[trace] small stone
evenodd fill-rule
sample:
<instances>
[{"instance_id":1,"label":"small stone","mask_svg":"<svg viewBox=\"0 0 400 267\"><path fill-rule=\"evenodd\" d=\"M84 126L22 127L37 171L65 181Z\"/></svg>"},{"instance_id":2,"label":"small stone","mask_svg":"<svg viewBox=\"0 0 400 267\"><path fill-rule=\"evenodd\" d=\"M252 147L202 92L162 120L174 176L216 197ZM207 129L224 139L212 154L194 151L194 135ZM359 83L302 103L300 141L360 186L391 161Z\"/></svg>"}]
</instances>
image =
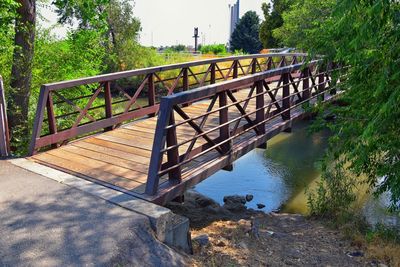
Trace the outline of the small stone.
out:
<instances>
[{"instance_id":1,"label":"small stone","mask_svg":"<svg viewBox=\"0 0 400 267\"><path fill-rule=\"evenodd\" d=\"M364 255L364 253L360 251L356 251L352 252L349 252L346 254L350 257L363 257Z\"/></svg>"},{"instance_id":2,"label":"small stone","mask_svg":"<svg viewBox=\"0 0 400 267\"><path fill-rule=\"evenodd\" d=\"M273 236L276 234L272 231L267 230L266 232L269 236Z\"/></svg>"},{"instance_id":3,"label":"small stone","mask_svg":"<svg viewBox=\"0 0 400 267\"><path fill-rule=\"evenodd\" d=\"M234 203L237 203L246 204L247 200L246 202L246 197L238 195L233 195L231 196L224 196L223 200L225 204L226 203L230 202Z\"/></svg>"},{"instance_id":4,"label":"small stone","mask_svg":"<svg viewBox=\"0 0 400 267\"><path fill-rule=\"evenodd\" d=\"M222 247L225 247L227 243L227 240L223 238L222 238L218 240L217 239L216 246Z\"/></svg>"},{"instance_id":5,"label":"small stone","mask_svg":"<svg viewBox=\"0 0 400 267\"><path fill-rule=\"evenodd\" d=\"M267 206L264 205L264 204L258 203L257 206L258 209L262 209Z\"/></svg>"},{"instance_id":6,"label":"small stone","mask_svg":"<svg viewBox=\"0 0 400 267\"><path fill-rule=\"evenodd\" d=\"M301 254L299 250L291 248L290 248L283 252L285 254L285 256L290 258L297 259L301 258Z\"/></svg>"},{"instance_id":7,"label":"small stone","mask_svg":"<svg viewBox=\"0 0 400 267\"><path fill-rule=\"evenodd\" d=\"M207 234L202 234L204 235L200 235L193 238L193 241L200 245L201 246L205 246L209 244L209 238Z\"/></svg>"},{"instance_id":8,"label":"small stone","mask_svg":"<svg viewBox=\"0 0 400 267\"><path fill-rule=\"evenodd\" d=\"M246 204L246 199L244 196L234 195L232 196L225 196L223 199L224 203L223 208L233 212L239 212L244 211L248 208L244 205Z\"/></svg>"},{"instance_id":9,"label":"small stone","mask_svg":"<svg viewBox=\"0 0 400 267\"><path fill-rule=\"evenodd\" d=\"M249 202L253 200L254 196L250 194L247 194L246 197L245 196L247 202Z\"/></svg>"},{"instance_id":10,"label":"small stone","mask_svg":"<svg viewBox=\"0 0 400 267\"><path fill-rule=\"evenodd\" d=\"M239 243L238 246L243 249L246 249L247 251L248 247L246 243L242 241L242 242Z\"/></svg>"}]
</instances>

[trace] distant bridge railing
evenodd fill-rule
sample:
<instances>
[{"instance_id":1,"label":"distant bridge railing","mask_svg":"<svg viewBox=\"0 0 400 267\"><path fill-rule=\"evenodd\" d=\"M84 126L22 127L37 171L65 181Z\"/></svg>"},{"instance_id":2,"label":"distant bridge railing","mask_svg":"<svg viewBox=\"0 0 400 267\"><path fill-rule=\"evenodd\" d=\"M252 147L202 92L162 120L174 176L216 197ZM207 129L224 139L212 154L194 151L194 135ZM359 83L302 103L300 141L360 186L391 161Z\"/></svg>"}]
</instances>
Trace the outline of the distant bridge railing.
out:
<instances>
[{"instance_id":1,"label":"distant bridge railing","mask_svg":"<svg viewBox=\"0 0 400 267\"><path fill-rule=\"evenodd\" d=\"M41 87L30 147L30 155L34 154L38 150L44 148L57 147L73 139L97 132L111 130L123 123L147 116L153 116L159 111L159 99L163 96L207 85L238 78L276 68L280 66L295 64L306 61L307 54L297 53L276 53L272 54L263 54L239 56L213 59L120 72L68 81L46 84Z\"/></svg>"},{"instance_id":2,"label":"distant bridge railing","mask_svg":"<svg viewBox=\"0 0 400 267\"><path fill-rule=\"evenodd\" d=\"M200 88L163 97L161 101L146 188L146 194L153 196L159 193L166 198L170 195L178 195L188 188L220 169L230 165L233 161L256 147L262 146L273 135L283 130L293 118L300 118L304 113L305 107L322 101L329 95L336 94L335 85L331 75L340 69L331 64L325 64L321 61L315 60L308 63L292 64L234 80L206 86ZM207 108L195 116L191 116L182 108L186 103L212 98ZM195 164L200 157L208 157L207 160L198 160L207 164L204 168L197 168L197 175L186 173L193 172L193 168L187 168L191 164ZM250 88L248 95L243 99L237 99L234 94L235 88L244 87ZM168 192L172 187L175 192ZM168 176L167 181L161 178Z\"/></svg>"},{"instance_id":3,"label":"distant bridge railing","mask_svg":"<svg viewBox=\"0 0 400 267\"><path fill-rule=\"evenodd\" d=\"M7 112L5 96L3 81L2 77L0 75L0 155L1 157L5 157L9 156L10 152L10 141L8 123L7 116Z\"/></svg>"}]
</instances>

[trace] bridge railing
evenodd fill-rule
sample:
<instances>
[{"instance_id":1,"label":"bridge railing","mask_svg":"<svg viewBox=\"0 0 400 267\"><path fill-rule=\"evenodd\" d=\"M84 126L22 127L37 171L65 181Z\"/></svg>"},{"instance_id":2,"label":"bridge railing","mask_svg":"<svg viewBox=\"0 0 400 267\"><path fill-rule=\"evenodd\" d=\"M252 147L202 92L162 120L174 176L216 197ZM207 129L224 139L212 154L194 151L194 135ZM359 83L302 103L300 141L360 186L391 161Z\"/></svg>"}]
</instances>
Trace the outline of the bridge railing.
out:
<instances>
[{"instance_id":1,"label":"bridge railing","mask_svg":"<svg viewBox=\"0 0 400 267\"><path fill-rule=\"evenodd\" d=\"M0 155L1 157L5 157L9 156L10 152L10 141L8 123L7 116L7 112L5 96L3 81L2 77L0 75Z\"/></svg>"},{"instance_id":2,"label":"bridge railing","mask_svg":"<svg viewBox=\"0 0 400 267\"><path fill-rule=\"evenodd\" d=\"M311 105L323 100L327 93L332 94L336 93L332 78L332 73L338 70L333 64L323 65L321 61L312 61L307 64L293 64L234 80L206 86L189 91L162 97L160 107L146 187L146 194L154 195L161 190L164 197L168 197L168 190L172 188L182 191L186 188L209 176L211 171L216 171L222 168L228 168L234 160L256 147L263 146L274 130L278 132L282 130L274 127L287 127L292 118L303 114L304 105ZM211 99L205 107L193 117L183 108L188 102ZM196 175L192 174L188 180L186 174L194 169L189 167L195 165L199 162L207 163L207 173L202 173L201 167ZM233 92L239 87L245 87L250 88L247 96L238 99ZM168 176L168 180L161 180L164 176ZM175 196L180 193L172 192ZM175 187L180 183L182 187Z\"/></svg>"},{"instance_id":3,"label":"bridge railing","mask_svg":"<svg viewBox=\"0 0 400 267\"><path fill-rule=\"evenodd\" d=\"M70 140L100 131L110 130L132 120L148 116L153 116L158 112L160 97L206 85L234 79L282 66L306 61L307 54L298 53L274 53L268 54L247 55L213 59L126 71L73 80L42 85L40 92L30 147L30 154L34 154L38 149L56 147L64 144Z\"/></svg>"}]
</instances>

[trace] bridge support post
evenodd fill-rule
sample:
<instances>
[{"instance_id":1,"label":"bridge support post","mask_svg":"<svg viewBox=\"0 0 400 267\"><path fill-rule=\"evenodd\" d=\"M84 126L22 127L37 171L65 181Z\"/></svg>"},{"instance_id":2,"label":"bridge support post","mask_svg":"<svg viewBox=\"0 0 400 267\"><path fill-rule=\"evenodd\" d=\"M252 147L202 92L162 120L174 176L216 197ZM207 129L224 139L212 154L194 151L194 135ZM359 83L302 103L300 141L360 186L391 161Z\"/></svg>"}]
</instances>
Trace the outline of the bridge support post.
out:
<instances>
[{"instance_id":1,"label":"bridge support post","mask_svg":"<svg viewBox=\"0 0 400 267\"><path fill-rule=\"evenodd\" d=\"M319 72L318 77L318 93L320 93L322 94L318 96L318 98L320 101L324 101L324 93L322 93L325 89L325 74L322 68L322 66L319 66L318 71Z\"/></svg>"},{"instance_id":2,"label":"bridge support post","mask_svg":"<svg viewBox=\"0 0 400 267\"><path fill-rule=\"evenodd\" d=\"M268 59L266 63L266 70L271 70L272 68L273 62L273 58L272 57L268 57Z\"/></svg>"},{"instance_id":3,"label":"bridge support post","mask_svg":"<svg viewBox=\"0 0 400 267\"><path fill-rule=\"evenodd\" d=\"M333 89L330 90L330 94L332 95L334 95L338 92L336 92L336 87L334 86L332 86L333 81L332 78L332 72L336 67L334 62L330 62L328 65L328 67L327 72L325 76L327 80L330 80L329 84L327 85Z\"/></svg>"},{"instance_id":4,"label":"bridge support post","mask_svg":"<svg viewBox=\"0 0 400 267\"><path fill-rule=\"evenodd\" d=\"M155 92L154 75L152 73L148 75L148 102L149 106L154 106L156 104L155 97L156 93ZM151 113L153 114L149 114L149 117L154 117L155 115L155 113Z\"/></svg>"},{"instance_id":5,"label":"bridge support post","mask_svg":"<svg viewBox=\"0 0 400 267\"><path fill-rule=\"evenodd\" d=\"M292 119L291 118L291 113L290 111L291 107L290 86L289 81L290 83L289 75L291 74L287 73L285 73L283 74L282 75L283 90L282 99L282 111L283 109L282 117L284 121ZM283 131L287 132L291 132L291 127L288 128Z\"/></svg>"},{"instance_id":6,"label":"bridge support post","mask_svg":"<svg viewBox=\"0 0 400 267\"><path fill-rule=\"evenodd\" d=\"M234 79L238 78L238 67L239 63L238 60L234 60L233 63L232 67L233 69L232 79ZM236 92L239 90L235 89L237 90L232 90L232 92Z\"/></svg>"},{"instance_id":7,"label":"bridge support post","mask_svg":"<svg viewBox=\"0 0 400 267\"><path fill-rule=\"evenodd\" d=\"M216 80L216 63L212 63L210 67L210 84L215 84Z\"/></svg>"},{"instance_id":8,"label":"bridge support post","mask_svg":"<svg viewBox=\"0 0 400 267\"><path fill-rule=\"evenodd\" d=\"M262 94L264 91L263 80L261 80L256 82L255 87L256 85L256 94L257 92L256 101L256 110L257 108L256 115L256 122L257 124L261 123L261 124L257 126L258 130L258 135L265 135L266 131L265 126L265 118L266 120L264 104L265 106L265 103L264 94ZM266 143L259 145L259 149L260 148L266 149Z\"/></svg>"},{"instance_id":9,"label":"bridge support post","mask_svg":"<svg viewBox=\"0 0 400 267\"><path fill-rule=\"evenodd\" d=\"M302 95L303 101L309 100L311 95L310 89L309 86L309 78L310 70L307 66L306 68L302 70L302 72L301 77L303 78L302 85L303 89L302 90ZM309 102L310 101L307 101L307 105Z\"/></svg>"},{"instance_id":10,"label":"bridge support post","mask_svg":"<svg viewBox=\"0 0 400 267\"><path fill-rule=\"evenodd\" d=\"M182 75L183 89L181 90L186 91L189 89L189 83L188 72L188 68L183 68L182 71ZM190 103L187 103L183 104L183 107L186 107L190 105Z\"/></svg>"},{"instance_id":11,"label":"bridge support post","mask_svg":"<svg viewBox=\"0 0 400 267\"><path fill-rule=\"evenodd\" d=\"M238 60L235 60L233 63L233 79L239 78L238 77Z\"/></svg>"},{"instance_id":12,"label":"bridge support post","mask_svg":"<svg viewBox=\"0 0 400 267\"><path fill-rule=\"evenodd\" d=\"M174 127L167 130L166 142L167 146L168 147L177 145L177 140L176 127ZM175 168L168 172L169 180L170 182L175 183L180 183L182 179L181 174L181 168L180 166ZM168 162L173 166L177 164L179 164L179 152L177 147L173 149L167 151ZM174 111L171 111L169 123L169 125L174 125L175 123L174 115Z\"/></svg>"},{"instance_id":13,"label":"bridge support post","mask_svg":"<svg viewBox=\"0 0 400 267\"><path fill-rule=\"evenodd\" d=\"M224 90L224 92L219 93L219 107L223 109L219 110L219 126L228 122L228 108L222 108L228 105L227 100L227 94ZM220 133L220 139L222 140L226 140L230 138L230 131L229 124L223 126L219 129ZM229 154L231 151L232 146L232 142L231 140L221 145L222 149L225 154ZM231 171L233 170L233 167L231 163L223 168L224 170Z\"/></svg>"},{"instance_id":14,"label":"bridge support post","mask_svg":"<svg viewBox=\"0 0 400 267\"><path fill-rule=\"evenodd\" d=\"M253 59L251 63L251 73L254 74L258 71L256 71L257 63L257 59Z\"/></svg>"}]
</instances>

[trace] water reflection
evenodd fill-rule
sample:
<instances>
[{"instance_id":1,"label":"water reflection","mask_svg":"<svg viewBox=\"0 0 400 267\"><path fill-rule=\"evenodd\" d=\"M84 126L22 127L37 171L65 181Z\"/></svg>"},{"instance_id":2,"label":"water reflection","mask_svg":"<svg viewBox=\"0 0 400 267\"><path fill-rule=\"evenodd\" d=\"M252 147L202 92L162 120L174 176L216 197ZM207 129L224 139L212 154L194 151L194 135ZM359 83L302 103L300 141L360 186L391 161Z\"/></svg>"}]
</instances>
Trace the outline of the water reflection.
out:
<instances>
[{"instance_id":1,"label":"water reflection","mask_svg":"<svg viewBox=\"0 0 400 267\"><path fill-rule=\"evenodd\" d=\"M196 186L196 190L212 198L223 205L223 196L238 194L252 194L255 198L246 206L256 209L258 203L265 204L263 211L268 212L279 209L284 212L293 213L307 214L307 196L305 192L305 188L314 189L320 177L318 165L327 147L329 132L325 131L309 135L307 128L308 122L299 122L293 129L292 133L282 133L269 141L267 150L256 149L237 161L232 172L220 171ZM389 214L386 209L389 202L387 194L377 199L371 197L360 189L358 204L370 224L374 225L379 222L387 225L400 227L400 214Z\"/></svg>"},{"instance_id":2,"label":"water reflection","mask_svg":"<svg viewBox=\"0 0 400 267\"><path fill-rule=\"evenodd\" d=\"M240 159L234 165L234 170L230 172L221 171L196 186L196 188L199 192L209 196L222 204L223 200L223 196L235 194L250 194L254 195L254 200L247 205L255 209L257 203L261 203L267 206L263 210L267 212L278 209L282 207L283 211L297 213L306 213L307 209L306 200L304 189L315 181L319 176L319 172L316 165L322 156L327 145L328 131L310 135L307 134L306 121L298 124L293 128L293 133L282 133L269 141L267 150L256 149Z\"/></svg>"}]
</instances>

